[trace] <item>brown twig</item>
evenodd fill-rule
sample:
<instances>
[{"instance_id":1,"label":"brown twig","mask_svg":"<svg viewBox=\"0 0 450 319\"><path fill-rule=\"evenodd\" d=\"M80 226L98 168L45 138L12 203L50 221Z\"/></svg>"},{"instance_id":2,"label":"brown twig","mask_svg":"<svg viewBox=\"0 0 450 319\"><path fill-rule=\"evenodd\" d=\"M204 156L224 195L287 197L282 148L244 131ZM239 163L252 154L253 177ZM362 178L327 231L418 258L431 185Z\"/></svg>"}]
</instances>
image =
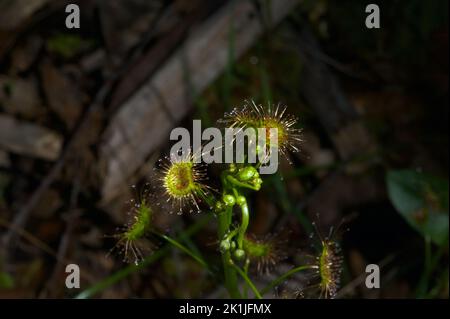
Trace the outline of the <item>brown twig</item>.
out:
<instances>
[{"instance_id":1,"label":"brown twig","mask_svg":"<svg viewBox=\"0 0 450 319\"><path fill-rule=\"evenodd\" d=\"M338 292L336 296L336 298L342 298L347 295L351 293L359 286L364 282L367 276L367 273L363 272L356 277L345 286L341 288ZM394 259L394 255L389 255L384 258L384 259L380 261L378 265L379 265L380 269L383 269L391 263Z\"/></svg>"},{"instance_id":2,"label":"brown twig","mask_svg":"<svg viewBox=\"0 0 450 319\"><path fill-rule=\"evenodd\" d=\"M15 231L18 235L22 237L34 246L51 256L57 258L57 253L52 248L35 236L27 231L23 229L19 228L20 229L15 229ZM7 229L11 229L12 227L9 222L1 218L0 219L0 226L5 228Z\"/></svg>"},{"instance_id":3,"label":"brown twig","mask_svg":"<svg viewBox=\"0 0 450 319\"><path fill-rule=\"evenodd\" d=\"M150 49L145 52L137 51L141 56L134 61L123 78L116 86L111 98L110 109L113 112L140 86L145 82L149 75L153 73L170 54L181 42L191 28L193 26L204 18L218 7L224 1L218 0L210 1L206 4L202 3L178 25L166 34ZM144 46L150 40L148 39L143 42ZM156 25L156 21L152 25Z\"/></svg>"},{"instance_id":4,"label":"brown twig","mask_svg":"<svg viewBox=\"0 0 450 319\"><path fill-rule=\"evenodd\" d=\"M69 211L65 218L66 227L64 233L61 238L58 248L57 257L57 262L49 279L46 286L45 293L51 294L55 290L59 276L62 273L64 264L63 262L66 258L67 253L72 236L77 223L78 218L80 217L81 213L77 208L78 197L80 192L80 178L78 174L74 179L70 200Z\"/></svg>"},{"instance_id":5,"label":"brown twig","mask_svg":"<svg viewBox=\"0 0 450 319\"><path fill-rule=\"evenodd\" d=\"M137 54L131 59L127 60L121 68L112 76L106 81L96 95L92 103L88 106L87 110L78 122L73 131L59 158L52 167L47 175L27 202L18 212L13 220L9 229L2 239L3 244L5 248L5 255L11 247L16 235L16 230L24 227L28 219L31 212L35 207L45 192L55 180L61 171L67 159L77 144L78 138L88 125L92 116L98 109L104 105L106 98L118 84L119 93L114 94L112 99L108 108L108 116L111 116L113 109L125 99L133 90L137 89L145 77L139 69L143 67L141 57L151 61L145 68L147 72L147 76L155 71L156 67L165 57L163 53L167 54L171 52L165 50L161 53L160 49L156 50L151 49L147 52L142 52L142 47L146 45L148 41L144 40L136 49ZM204 11L199 15L195 14L189 20L189 24L184 26L185 28L191 25L206 13ZM131 76L135 81L132 87L125 83L130 82L128 79L121 81L121 79ZM176 42L180 40L176 31ZM133 73L137 71L137 75Z\"/></svg>"}]
</instances>

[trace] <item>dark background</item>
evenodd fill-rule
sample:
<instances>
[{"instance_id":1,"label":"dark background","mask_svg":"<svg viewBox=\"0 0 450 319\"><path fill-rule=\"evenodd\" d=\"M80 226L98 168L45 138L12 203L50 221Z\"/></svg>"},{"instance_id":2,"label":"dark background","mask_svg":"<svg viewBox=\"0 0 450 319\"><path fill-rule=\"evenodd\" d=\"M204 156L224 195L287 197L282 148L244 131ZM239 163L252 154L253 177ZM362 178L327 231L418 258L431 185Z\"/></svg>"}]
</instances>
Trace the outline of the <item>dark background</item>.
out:
<instances>
[{"instance_id":1,"label":"dark background","mask_svg":"<svg viewBox=\"0 0 450 319\"><path fill-rule=\"evenodd\" d=\"M317 248L317 231L310 226L313 220L324 235L344 221L334 238L341 242L345 262L339 298L448 298L448 1L376 1L381 11L381 29L366 29L365 1L153 1L139 0L97 1L91 0L75 1L81 8L81 29L68 30L64 25L66 1L0 0L0 298L100 297L105 298L206 298L226 296L221 282L214 222L209 223L184 243L200 252L218 273L212 277L187 256L156 241L157 248L142 267L127 266L116 253L106 256L116 242L112 236L127 218L125 202L134 196L130 186L153 183L153 165L170 150L169 131L176 126L192 127L192 119L202 119L202 127L213 126L224 113L250 99L262 104L283 102L298 117L304 140L299 154L291 154L280 165L280 172L265 179L263 189L249 198L252 211L250 231L257 236L275 232L289 239L283 248L289 257L266 275L252 275L257 285L262 285L302 261L302 255ZM153 222L157 228L174 236L182 235L209 213L179 215L156 211ZM296 298L306 285L303 276L295 276L266 297ZM81 270L81 289L66 290L64 268L67 263L77 263ZM381 289L365 289L365 266L371 262L381 265ZM219 165L209 168L210 182L218 186ZM433 218L443 221L424 229Z\"/></svg>"}]
</instances>

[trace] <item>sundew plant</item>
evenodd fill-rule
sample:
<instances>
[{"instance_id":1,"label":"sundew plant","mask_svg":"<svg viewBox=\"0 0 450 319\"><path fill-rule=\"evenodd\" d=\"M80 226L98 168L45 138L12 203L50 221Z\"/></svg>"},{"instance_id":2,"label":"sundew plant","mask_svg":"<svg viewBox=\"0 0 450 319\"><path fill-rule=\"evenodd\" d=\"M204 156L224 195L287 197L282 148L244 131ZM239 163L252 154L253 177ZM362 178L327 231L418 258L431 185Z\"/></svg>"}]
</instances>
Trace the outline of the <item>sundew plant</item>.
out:
<instances>
[{"instance_id":1,"label":"sundew plant","mask_svg":"<svg viewBox=\"0 0 450 319\"><path fill-rule=\"evenodd\" d=\"M190 256L221 281L222 279L230 298L260 298L273 292L276 287L298 272L303 272L308 280L300 295L306 296L329 298L335 297L338 290L342 267L342 258L338 243L329 236L325 238L320 237L320 245L317 253L305 264L297 265L268 284L264 287L257 287L254 282L255 276L263 275L273 270L287 255L285 242L279 235L269 233L261 237L257 237L247 232L251 221L251 214L248 199L252 192L259 192L266 176L259 170L265 159L274 152L278 156L285 156L290 152L299 152L301 148L302 136L295 116L288 114L287 107L278 105L261 106L252 101L225 114L219 122L223 126L241 131L253 128L256 133L246 142L256 147L256 151L265 153L261 160L255 163L249 162L247 153L243 161L226 164L220 175L220 188L216 189L208 183L207 165L198 160L199 151L193 150L179 156L170 156L160 161L155 180L163 194L156 195L146 190L132 202L130 213L130 221L118 235L117 251L122 253L125 261L138 264L157 249L143 249L142 241L151 241L153 236L166 241ZM157 212L162 213L168 211L180 214L194 211L215 216L217 223L217 252L221 254L221 267L211 267L196 253L176 239L154 229L152 225L152 216ZM258 143L260 134L265 134L265 144ZM276 140L270 137L276 128ZM227 143L238 143L237 139L233 139ZM221 269L213 273L211 269ZM222 148L227 146L223 140Z\"/></svg>"}]
</instances>

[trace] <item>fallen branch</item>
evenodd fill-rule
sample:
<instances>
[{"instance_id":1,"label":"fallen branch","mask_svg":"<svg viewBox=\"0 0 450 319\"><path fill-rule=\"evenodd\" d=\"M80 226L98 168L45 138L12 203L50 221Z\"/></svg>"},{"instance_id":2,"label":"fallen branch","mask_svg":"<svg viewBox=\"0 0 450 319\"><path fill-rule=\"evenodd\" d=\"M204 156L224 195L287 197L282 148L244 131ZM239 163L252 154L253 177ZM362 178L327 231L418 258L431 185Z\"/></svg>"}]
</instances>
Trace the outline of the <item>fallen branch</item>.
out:
<instances>
[{"instance_id":1,"label":"fallen branch","mask_svg":"<svg viewBox=\"0 0 450 319\"><path fill-rule=\"evenodd\" d=\"M17 120L13 117L0 114L0 147L11 152L30 156L48 160L53 160L57 159L61 151L63 139L62 136L47 128L31 123Z\"/></svg>"},{"instance_id":2,"label":"fallen branch","mask_svg":"<svg viewBox=\"0 0 450 319\"><path fill-rule=\"evenodd\" d=\"M160 144L168 139L168 132L189 112L193 96L204 90L225 68L229 58L228 53L231 31L234 37L233 47L235 56L239 57L251 46L262 33L264 28L259 17L258 10L251 1L233 1L228 3L215 14L214 14L185 39L184 43L157 71L150 79L122 105L106 131L101 153L101 160L106 163L106 173L102 191L103 201L107 202L119 194L128 179ZM296 4L296 0L269 1L273 27L289 13ZM257 3L262 7L264 0Z\"/></svg>"}]
</instances>

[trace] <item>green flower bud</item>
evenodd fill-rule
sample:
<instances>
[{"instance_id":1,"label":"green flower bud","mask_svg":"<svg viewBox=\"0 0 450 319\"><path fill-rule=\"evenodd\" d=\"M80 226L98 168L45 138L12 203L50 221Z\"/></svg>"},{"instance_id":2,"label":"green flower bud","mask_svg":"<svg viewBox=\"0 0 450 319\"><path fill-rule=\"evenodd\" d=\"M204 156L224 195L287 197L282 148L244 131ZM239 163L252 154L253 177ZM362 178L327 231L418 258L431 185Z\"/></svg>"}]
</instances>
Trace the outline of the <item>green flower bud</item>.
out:
<instances>
[{"instance_id":1,"label":"green flower bud","mask_svg":"<svg viewBox=\"0 0 450 319\"><path fill-rule=\"evenodd\" d=\"M238 176L239 180L244 181L248 181L254 177L256 175L258 175L257 169L252 166L247 166L239 171Z\"/></svg>"},{"instance_id":2,"label":"green flower bud","mask_svg":"<svg viewBox=\"0 0 450 319\"><path fill-rule=\"evenodd\" d=\"M243 196L238 196L236 199L236 203L240 206L245 204L246 202L246 198Z\"/></svg>"},{"instance_id":3,"label":"green flower bud","mask_svg":"<svg viewBox=\"0 0 450 319\"><path fill-rule=\"evenodd\" d=\"M214 208L216 212L219 212L223 210L224 208L224 206L222 202L218 201L215 204L215 208Z\"/></svg>"},{"instance_id":4,"label":"green flower bud","mask_svg":"<svg viewBox=\"0 0 450 319\"><path fill-rule=\"evenodd\" d=\"M244 258L245 254L244 250L240 249L236 249L238 250L235 250L234 255L236 259L241 260Z\"/></svg>"},{"instance_id":5,"label":"green flower bud","mask_svg":"<svg viewBox=\"0 0 450 319\"><path fill-rule=\"evenodd\" d=\"M227 251L231 248L231 245L229 240L222 240L220 244L220 249L222 252Z\"/></svg>"},{"instance_id":6,"label":"green flower bud","mask_svg":"<svg viewBox=\"0 0 450 319\"><path fill-rule=\"evenodd\" d=\"M235 197L231 195L227 194L229 195L224 195L223 198L223 202L228 206L233 206L236 202Z\"/></svg>"},{"instance_id":7,"label":"green flower bud","mask_svg":"<svg viewBox=\"0 0 450 319\"><path fill-rule=\"evenodd\" d=\"M258 178L255 178L254 183L256 185L260 185L264 182L263 181L260 177L256 177Z\"/></svg>"}]
</instances>

